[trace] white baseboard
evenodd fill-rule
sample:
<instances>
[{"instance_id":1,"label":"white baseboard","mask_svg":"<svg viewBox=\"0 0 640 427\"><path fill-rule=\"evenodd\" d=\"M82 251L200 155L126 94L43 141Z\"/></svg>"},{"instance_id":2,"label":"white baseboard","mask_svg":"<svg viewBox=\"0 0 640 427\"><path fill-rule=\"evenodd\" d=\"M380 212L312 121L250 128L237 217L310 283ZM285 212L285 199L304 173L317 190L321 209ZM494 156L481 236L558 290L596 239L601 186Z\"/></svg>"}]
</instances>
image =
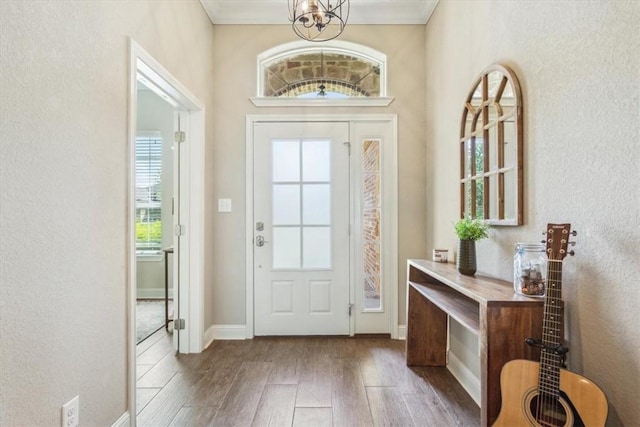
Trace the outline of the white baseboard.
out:
<instances>
[{"instance_id":1,"label":"white baseboard","mask_svg":"<svg viewBox=\"0 0 640 427\"><path fill-rule=\"evenodd\" d=\"M405 325L399 325L398 328L398 340L406 340L407 332L407 326Z\"/></svg>"},{"instance_id":2,"label":"white baseboard","mask_svg":"<svg viewBox=\"0 0 640 427\"><path fill-rule=\"evenodd\" d=\"M246 325L212 325L207 331L205 335L205 339L211 334L214 340L246 340Z\"/></svg>"},{"instance_id":3,"label":"white baseboard","mask_svg":"<svg viewBox=\"0 0 640 427\"><path fill-rule=\"evenodd\" d=\"M454 353L450 352L448 354L448 361L447 368L473 399L480 407L480 380L456 357Z\"/></svg>"},{"instance_id":4,"label":"white baseboard","mask_svg":"<svg viewBox=\"0 0 640 427\"><path fill-rule=\"evenodd\" d=\"M208 348L210 344L214 341L215 329L215 325L211 325L205 332L203 338L204 347L203 345L203 351L207 348Z\"/></svg>"},{"instance_id":5,"label":"white baseboard","mask_svg":"<svg viewBox=\"0 0 640 427\"><path fill-rule=\"evenodd\" d=\"M204 348L207 348L213 340L242 340L246 339L246 325L212 325L205 331L204 338ZM398 340L406 340L407 325L399 325L398 330Z\"/></svg>"},{"instance_id":6,"label":"white baseboard","mask_svg":"<svg viewBox=\"0 0 640 427\"><path fill-rule=\"evenodd\" d=\"M114 427L129 427L131 424L130 416L128 411L127 411L111 426Z\"/></svg>"},{"instance_id":7,"label":"white baseboard","mask_svg":"<svg viewBox=\"0 0 640 427\"><path fill-rule=\"evenodd\" d=\"M136 297L139 299L164 299L165 295L165 291L164 288L138 288L136 291ZM173 289L169 289L168 295L170 299L173 299Z\"/></svg>"}]
</instances>

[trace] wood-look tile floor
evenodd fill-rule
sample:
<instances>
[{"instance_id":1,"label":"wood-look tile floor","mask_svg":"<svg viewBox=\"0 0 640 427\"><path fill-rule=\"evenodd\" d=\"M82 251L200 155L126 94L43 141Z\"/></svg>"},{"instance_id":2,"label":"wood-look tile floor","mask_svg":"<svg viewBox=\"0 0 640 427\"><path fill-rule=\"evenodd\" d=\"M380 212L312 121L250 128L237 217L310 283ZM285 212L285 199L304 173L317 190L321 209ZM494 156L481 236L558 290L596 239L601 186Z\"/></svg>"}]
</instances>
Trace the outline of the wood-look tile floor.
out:
<instances>
[{"instance_id":1,"label":"wood-look tile floor","mask_svg":"<svg viewBox=\"0 0 640 427\"><path fill-rule=\"evenodd\" d=\"M177 355L172 351L171 336L163 329L137 346L137 421L139 426L370 426L378 425L415 426L480 426L480 409L445 368L408 368L405 363L404 342L380 338L259 338L243 341L215 341L201 354Z\"/></svg>"}]
</instances>

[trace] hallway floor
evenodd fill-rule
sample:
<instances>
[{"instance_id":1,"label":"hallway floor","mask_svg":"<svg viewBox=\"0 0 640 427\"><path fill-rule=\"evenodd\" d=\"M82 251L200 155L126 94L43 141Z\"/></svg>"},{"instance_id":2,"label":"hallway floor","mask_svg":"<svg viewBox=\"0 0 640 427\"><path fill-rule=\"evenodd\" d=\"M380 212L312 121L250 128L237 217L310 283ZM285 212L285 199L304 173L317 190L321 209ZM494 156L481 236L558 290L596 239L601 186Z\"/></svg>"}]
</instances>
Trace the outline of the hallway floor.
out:
<instances>
[{"instance_id":1,"label":"hallway floor","mask_svg":"<svg viewBox=\"0 0 640 427\"><path fill-rule=\"evenodd\" d=\"M172 350L171 335L162 329L137 347L137 396L138 426L167 426L356 426L389 425L418 426L480 426L480 409L445 368L408 368L405 363L404 341L376 338L259 338L243 341L215 341L202 354L176 355Z\"/></svg>"}]
</instances>

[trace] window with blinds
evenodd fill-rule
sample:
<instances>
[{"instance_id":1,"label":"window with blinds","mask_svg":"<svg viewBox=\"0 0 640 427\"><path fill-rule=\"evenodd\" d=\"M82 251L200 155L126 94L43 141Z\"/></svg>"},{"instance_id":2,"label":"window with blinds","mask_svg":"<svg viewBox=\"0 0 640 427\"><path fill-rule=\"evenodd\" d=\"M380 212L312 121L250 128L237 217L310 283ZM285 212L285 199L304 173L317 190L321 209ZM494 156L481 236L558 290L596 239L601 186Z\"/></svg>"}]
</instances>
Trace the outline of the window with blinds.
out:
<instances>
[{"instance_id":1,"label":"window with blinds","mask_svg":"<svg viewBox=\"0 0 640 427\"><path fill-rule=\"evenodd\" d=\"M136 251L138 255L151 255L160 254L162 249L162 224L161 209L162 193L161 189L162 167L162 139L159 132L144 136L137 136L136 141L135 160L136 174Z\"/></svg>"}]
</instances>

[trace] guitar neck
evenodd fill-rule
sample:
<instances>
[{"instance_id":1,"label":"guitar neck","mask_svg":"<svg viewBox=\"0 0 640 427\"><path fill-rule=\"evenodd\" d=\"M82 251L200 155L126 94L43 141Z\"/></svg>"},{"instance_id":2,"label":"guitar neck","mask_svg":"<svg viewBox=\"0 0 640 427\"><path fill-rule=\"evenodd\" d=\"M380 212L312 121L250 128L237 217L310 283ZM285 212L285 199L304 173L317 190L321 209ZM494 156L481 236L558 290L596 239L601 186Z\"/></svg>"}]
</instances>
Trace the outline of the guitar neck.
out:
<instances>
[{"instance_id":1,"label":"guitar neck","mask_svg":"<svg viewBox=\"0 0 640 427\"><path fill-rule=\"evenodd\" d=\"M562 355L556 353L550 349L557 348L563 343L563 332L562 279L562 260L553 260L549 259L548 262L546 288L547 288L544 307L543 332L542 338L543 346L541 352L539 379L539 392L557 397L559 394L559 384L560 370L563 359Z\"/></svg>"},{"instance_id":2,"label":"guitar neck","mask_svg":"<svg viewBox=\"0 0 640 427\"><path fill-rule=\"evenodd\" d=\"M543 333L543 343L549 346L556 346L562 343L562 324L563 320L562 299L562 260L548 260L548 268L546 285L547 289L544 308Z\"/></svg>"}]
</instances>

